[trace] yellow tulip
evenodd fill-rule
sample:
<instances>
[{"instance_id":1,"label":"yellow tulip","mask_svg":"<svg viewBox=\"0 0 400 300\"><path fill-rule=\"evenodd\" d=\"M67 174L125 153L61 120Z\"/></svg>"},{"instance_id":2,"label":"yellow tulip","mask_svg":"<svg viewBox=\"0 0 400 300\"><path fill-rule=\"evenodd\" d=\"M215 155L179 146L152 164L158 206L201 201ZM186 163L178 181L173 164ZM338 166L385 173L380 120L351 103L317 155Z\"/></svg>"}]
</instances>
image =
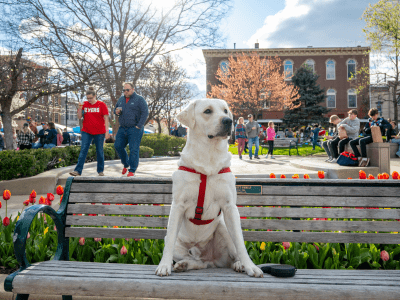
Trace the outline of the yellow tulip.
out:
<instances>
[{"instance_id":1,"label":"yellow tulip","mask_svg":"<svg viewBox=\"0 0 400 300\"><path fill-rule=\"evenodd\" d=\"M47 232L48 233L49 228L47 226L46 229L44 231L44 236Z\"/></svg>"},{"instance_id":2,"label":"yellow tulip","mask_svg":"<svg viewBox=\"0 0 400 300\"><path fill-rule=\"evenodd\" d=\"M262 242L260 246L260 250L263 250L264 252L266 244L265 242Z\"/></svg>"}]
</instances>

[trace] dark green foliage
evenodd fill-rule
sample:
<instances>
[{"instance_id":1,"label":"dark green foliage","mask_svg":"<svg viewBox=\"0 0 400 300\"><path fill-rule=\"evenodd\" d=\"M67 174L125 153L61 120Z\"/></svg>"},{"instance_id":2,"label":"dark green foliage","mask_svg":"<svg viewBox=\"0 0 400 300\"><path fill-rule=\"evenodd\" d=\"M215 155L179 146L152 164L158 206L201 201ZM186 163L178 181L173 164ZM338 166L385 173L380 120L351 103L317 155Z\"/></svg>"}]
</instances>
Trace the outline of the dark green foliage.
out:
<instances>
[{"instance_id":1,"label":"dark green foliage","mask_svg":"<svg viewBox=\"0 0 400 300\"><path fill-rule=\"evenodd\" d=\"M149 147L154 150L154 155L159 156L172 156L179 155L186 143L186 139L179 137L172 136L164 134L149 134L143 136L142 140L141 145Z\"/></svg>"},{"instance_id":2,"label":"dark green foliage","mask_svg":"<svg viewBox=\"0 0 400 300\"><path fill-rule=\"evenodd\" d=\"M299 127L313 124L326 125L328 122L328 118L324 116L330 111L326 107L320 106L325 102L326 98L325 90L321 88L319 84L317 84L318 75L314 73L306 67L300 67L295 73L292 79L293 85L299 88L299 92L300 98L294 102L295 106L301 103L300 107L290 110L286 110L283 119L284 124L290 127Z\"/></svg>"}]
</instances>

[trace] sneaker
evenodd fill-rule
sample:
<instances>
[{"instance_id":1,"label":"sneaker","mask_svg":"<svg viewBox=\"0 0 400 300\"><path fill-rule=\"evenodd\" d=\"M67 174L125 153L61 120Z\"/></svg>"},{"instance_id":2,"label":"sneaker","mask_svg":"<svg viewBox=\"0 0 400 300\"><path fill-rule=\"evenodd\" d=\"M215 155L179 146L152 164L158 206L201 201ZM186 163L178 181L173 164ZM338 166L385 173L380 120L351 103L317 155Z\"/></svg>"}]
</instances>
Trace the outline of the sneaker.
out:
<instances>
[{"instance_id":1,"label":"sneaker","mask_svg":"<svg viewBox=\"0 0 400 300\"><path fill-rule=\"evenodd\" d=\"M243 160L242 159L242 156L240 155L239 154L239 159Z\"/></svg>"},{"instance_id":2,"label":"sneaker","mask_svg":"<svg viewBox=\"0 0 400 300\"><path fill-rule=\"evenodd\" d=\"M368 167L370 162L370 159L368 158L367 157L365 165L364 166L364 167Z\"/></svg>"},{"instance_id":3,"label":"sneaker","mask_svg":"<svg viewBox=\"0 0 400 300\"><path fill-rule=\"evenodd\" d=\"M367 167L369 163L369 159L367 158L362 158L359 164L360 167Z\"/></svg>"},{"instance_id":4,"label":"sneaker","mask_svg":"<svg viewBox=\"0 0 400 300\"><path fill-rule=\"evenodd\" d=\"M81 174L76 171L75 171L68 173L72 176L80 176Z\"/></svg>"},{"instance_id":5,"label":"sneaker","mask_svg":"<svg viewBox=\"0 0 400 300\"><path fill-rule=\"evenodd\" d=\"M337 162L337 158L333 158L330 162L331 163L336 163Z\"/></svg>"},{"instance_id":6,"label":"sneaker","mask_svg":"<svg viewBox=\"0 0 400 300\"><path fill-rule=\"evenodd\" d=\"M127 176L128 177L132 177L136 175L132 172L129 172Z\"/></svg>"},{"instance_id":7,"label":"sneaker","mask_svg":"<svg viewBox=\"0 0 400 300\"><path fill-rule=\"evenodd\" d=\"M252 157L249 156L249 159L252 160Z\"/></svg>"},{"instance_id":8,"label":"sneaker","mask_svg":"<svg viewBox=\"0 0 400 300\"><path fill-rule=\"evenodd\" d=\"M105 173L101 172L97 174L100 176L104 176L104 174Z\"/></svg>"},{"instance_id":9,"label":"sneaker","mask_svg":"<svg viewBox=\"0 0 400 300\"><path fill-rule=\"evenodd\" d=\"M259 156L255 156L255 159L260 159L260 157Z\"/></svg>"},{"instance_id":10,"label":"sneaker","mask_svg":"<svg viewBox=\"0 0 400 300\"><path fill-rule=\"evenodd\" d=\"M332 162L330 161L334 158L330 157L324 161L327 162Z\"/></svg>"},{"instance_id":11,"label":"sneaker","mask_svg":"<svg viewBox=\"0 0 400 300\"><path fill-rule=\"evenodd\" d=\"M128 169L124 167L122 171L122 175L126 174L127 170Z\"/></svg>"},{"instance_id":12,"label":"sneaker","mask_svg":"<svg viewBox=\"0 0 400 300\"><path fill-rule=\"evenodd\" d=\"M362 163L363 162L362 157L358 157L358 162L359 160L358 167L361 167Z\"/></svg>"},{"instance_id":13,"label":"sneaker","mask_svg":"<svg viewBox=\"0 0 400 300\"><path fill-rule=\"evenodd\" d=\"M268 153L265 158L267 159L268 157Z\"/></svg>"},{"instance_id":14,"label":"sneaker","mask_svg":"<svg viewBox=\"0 0 400 300\"><path fill-rule=\"evenodd\" d=\"M275 157L271 155L271 159L275 159Z\"/></svg>"}]
</instances>

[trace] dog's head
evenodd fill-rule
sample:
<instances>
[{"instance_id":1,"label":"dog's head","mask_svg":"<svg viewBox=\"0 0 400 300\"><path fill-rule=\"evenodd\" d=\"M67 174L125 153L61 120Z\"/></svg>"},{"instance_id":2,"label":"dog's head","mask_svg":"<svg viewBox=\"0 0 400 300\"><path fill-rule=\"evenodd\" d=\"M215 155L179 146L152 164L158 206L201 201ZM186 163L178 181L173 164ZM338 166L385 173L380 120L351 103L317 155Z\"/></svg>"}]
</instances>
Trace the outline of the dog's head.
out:
<instances>
[{"instance_id":1,"label":"dog's head","mask_svg":"<svg viewBox=\"0 0 400 300\"><path fill-rule=\"evenodd\" d=\"M201 99L192 101L177 117L178 121L185 125L192 131L200 135L204 135L210 139L219 138L227 138L231 133L232 129L233 117L226 102L224 100L216 99Z\"/></svg>"}]
</instances>

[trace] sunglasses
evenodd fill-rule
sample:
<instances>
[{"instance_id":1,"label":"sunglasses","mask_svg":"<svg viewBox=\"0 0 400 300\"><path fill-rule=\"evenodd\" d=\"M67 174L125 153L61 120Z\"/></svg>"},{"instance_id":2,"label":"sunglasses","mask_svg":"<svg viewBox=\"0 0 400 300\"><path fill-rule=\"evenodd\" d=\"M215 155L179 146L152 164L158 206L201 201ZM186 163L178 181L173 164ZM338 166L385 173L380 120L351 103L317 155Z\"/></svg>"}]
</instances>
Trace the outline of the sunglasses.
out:
<instances>
[{"instance_id":1,"label":"sunglasses","mask_svg":"<svg viewBox=\"0 0 400 300\"><path fill-rule=\"evenodd\" d=\"M121 91L125 92L129 92L131 90L129 89L124 89Z\"/></svg>"}]
</instances>

